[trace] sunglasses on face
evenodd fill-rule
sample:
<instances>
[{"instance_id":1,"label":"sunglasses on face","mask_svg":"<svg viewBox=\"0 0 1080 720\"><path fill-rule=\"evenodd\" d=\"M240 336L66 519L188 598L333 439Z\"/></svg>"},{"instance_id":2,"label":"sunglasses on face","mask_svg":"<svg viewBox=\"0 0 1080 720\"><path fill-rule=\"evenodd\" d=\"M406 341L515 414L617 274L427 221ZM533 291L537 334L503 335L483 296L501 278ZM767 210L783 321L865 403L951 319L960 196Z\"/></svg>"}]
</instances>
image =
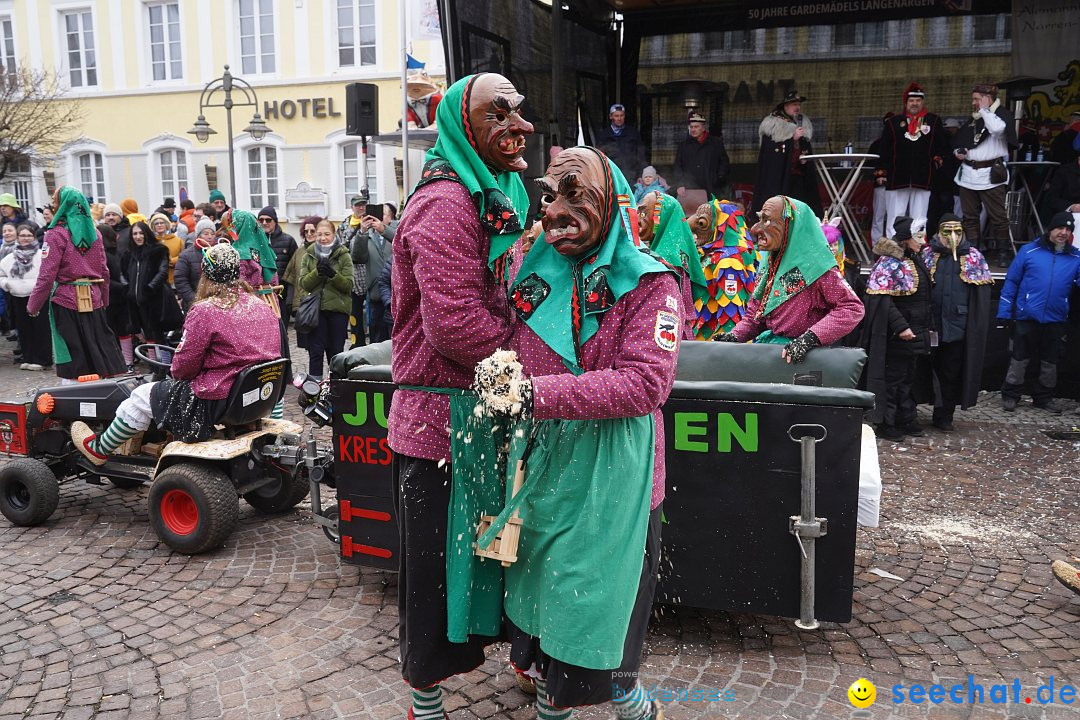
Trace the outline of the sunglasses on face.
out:
<instances>
[{"instance_id":1,"label":"sunglasses on face","mask_svg":"<svg viewBox=\"0 0 1080 720\"><path fill-rule=\"evenodd\" d=\"M273 222L272 218L266 217L260 217L262 218L258 218L259 222L264 224L268 223Z\"/></svg>"}]
</instances>

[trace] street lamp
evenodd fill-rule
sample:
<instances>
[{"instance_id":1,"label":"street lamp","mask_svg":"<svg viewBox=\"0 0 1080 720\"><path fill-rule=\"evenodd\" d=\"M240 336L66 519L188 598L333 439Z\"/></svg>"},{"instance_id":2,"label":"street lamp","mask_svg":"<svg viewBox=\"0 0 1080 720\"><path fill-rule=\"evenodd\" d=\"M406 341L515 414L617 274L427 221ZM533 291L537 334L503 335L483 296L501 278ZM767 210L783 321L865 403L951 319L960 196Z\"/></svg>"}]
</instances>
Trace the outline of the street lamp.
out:
<instances>
[{"instance_id":1,"label":"street lamp","mask_svg":"<svg viewBox=\"0 0 1080 720\"><path fill-rule=\"evenodd\" d=\"M223 76L209 82L204 88L200 97L199 115L192 128L186 133L195 135L200 143L206 143L211 135L217 133L206 120L203 112L206 107L225 107L227 116L227 123L231 202L235 204L237 200L232 115L232 109L236 106L254 106L256 110L251 121L243 131L249 133L256 142L260 141L271 131L257 111L258 101L254 89L244 80L233 76L229 70L229 65L225 65ZM217 91L223 91L223 101L217 102L212 101ZM244 96L242 100L233 98L233 89Z\"/></svg>"}]
</instances>

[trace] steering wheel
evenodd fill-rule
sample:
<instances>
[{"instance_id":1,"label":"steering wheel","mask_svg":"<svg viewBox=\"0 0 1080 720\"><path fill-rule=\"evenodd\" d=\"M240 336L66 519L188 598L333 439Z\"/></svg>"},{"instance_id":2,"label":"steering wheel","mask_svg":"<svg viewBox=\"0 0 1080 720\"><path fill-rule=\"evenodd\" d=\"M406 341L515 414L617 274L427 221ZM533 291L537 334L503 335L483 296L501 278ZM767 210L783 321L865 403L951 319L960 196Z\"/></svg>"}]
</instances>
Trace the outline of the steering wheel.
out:
<instances>
[{"instance_id":1,"label":"steering wheel","mask_svg":"<svg viewBox=\"0 0 1080 720\"><path fill-rule=\"evenodd\" d=\"M150 357L143 351L148 349L163 350L171 353L175 353L175 348L167 345L152 343L145 343L137 346L133 349L134 355L141 360L151 366L159 370L168 371L172 363L167 363Z\"/></svg>"}]
</instances>

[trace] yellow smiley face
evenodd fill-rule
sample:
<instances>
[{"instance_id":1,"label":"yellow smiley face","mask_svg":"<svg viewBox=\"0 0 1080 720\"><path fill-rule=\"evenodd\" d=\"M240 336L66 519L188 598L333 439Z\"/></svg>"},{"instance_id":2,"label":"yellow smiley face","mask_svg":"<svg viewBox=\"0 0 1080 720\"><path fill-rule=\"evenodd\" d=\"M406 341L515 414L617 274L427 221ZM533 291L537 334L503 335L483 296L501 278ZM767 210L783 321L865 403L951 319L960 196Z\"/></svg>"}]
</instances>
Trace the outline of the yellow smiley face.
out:
<instances>
[{"instance_id":1,"label":"yellow smiley face","mask_svg":"<svg viewBox=\"0 0 1080 720\"><path fill-rule=\"evenodd\" d=\"M874 685L864 678L860 678L851 685L848 689L848 698L852 705L857 708L867 708L875 702L876 698L876 689Z\"/></svg>"}]
</instances>

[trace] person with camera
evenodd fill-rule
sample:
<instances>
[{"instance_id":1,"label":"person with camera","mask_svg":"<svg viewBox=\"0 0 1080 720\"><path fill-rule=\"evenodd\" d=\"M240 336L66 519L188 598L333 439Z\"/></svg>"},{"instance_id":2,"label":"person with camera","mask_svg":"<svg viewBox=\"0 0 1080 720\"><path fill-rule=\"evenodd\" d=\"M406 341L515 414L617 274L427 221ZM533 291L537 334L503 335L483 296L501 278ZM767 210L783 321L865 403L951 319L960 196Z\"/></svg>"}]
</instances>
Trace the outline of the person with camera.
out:
<instances>
[{"instance_id":1,"label":"person with camera","mask_svg":"<svg viewBox=\"0 0 1080 720\"><path fill-rule=\"evenodd\" d=\"M360 212L360 221L351 233L349 246L354 267L357 271L354 280L354 299L358 293L361 299L357 315L354 311L356 337L362 339L365 324L368 330L368 342L375 343L390 339L390 328L384 319L386 309L377 288L378 280L392 253L392 241L396 231L396 225L392 226L383 221L381 208L377 206L372 213L368 211L366 196L359 196L365 201L361 204L353 204L353 214L349 219L350 225ZM364 311L364 299L366 299L366 315ZM364 344L360 341L353 345Z\"/></svg>"},{"instance_id":2,"label":"person with camera","mask_svg":"<svg viewBox=\"0 0 1080 720\"><path fill-rule=\"evenodd\" d=\"M1005 198L1010 175L1005 164L1010 148L1017 145L1014 118L997 96L998 86L988 83L975 84L972 93L972 118L957 132L954 155L961 163L956 179L962 210L965 237L995 264L1003 267L1009 264L1008 251L1009 245L1008 222L1005 209ZM981 208L986 208L988 216L987 238L982 236L980 222Z\"/></svg>"},{"instance_id":3,"label":"person with camera","mask_svg":"<svg viewBox=\"0 0 1080 720\"><path fill-rule=\"evenodd\" d=\"M366 344L366 318L365 307L369 284L369 259L371 255L370 246L373 235L386 241L383 251L388 257L390 251L389 238L383 238L382 233L387 231L382 219L371 216L368 212L368 194L365 189L350 198L351 214L339 224L336 236L350 253L354 271L348 326L350 330L349 347L356 347ZM376 272L372 279L379 277ZM381 261L378 270L382 269ZM383 248L383 242L378 245Z\"/></svg>"}]
</instances>

